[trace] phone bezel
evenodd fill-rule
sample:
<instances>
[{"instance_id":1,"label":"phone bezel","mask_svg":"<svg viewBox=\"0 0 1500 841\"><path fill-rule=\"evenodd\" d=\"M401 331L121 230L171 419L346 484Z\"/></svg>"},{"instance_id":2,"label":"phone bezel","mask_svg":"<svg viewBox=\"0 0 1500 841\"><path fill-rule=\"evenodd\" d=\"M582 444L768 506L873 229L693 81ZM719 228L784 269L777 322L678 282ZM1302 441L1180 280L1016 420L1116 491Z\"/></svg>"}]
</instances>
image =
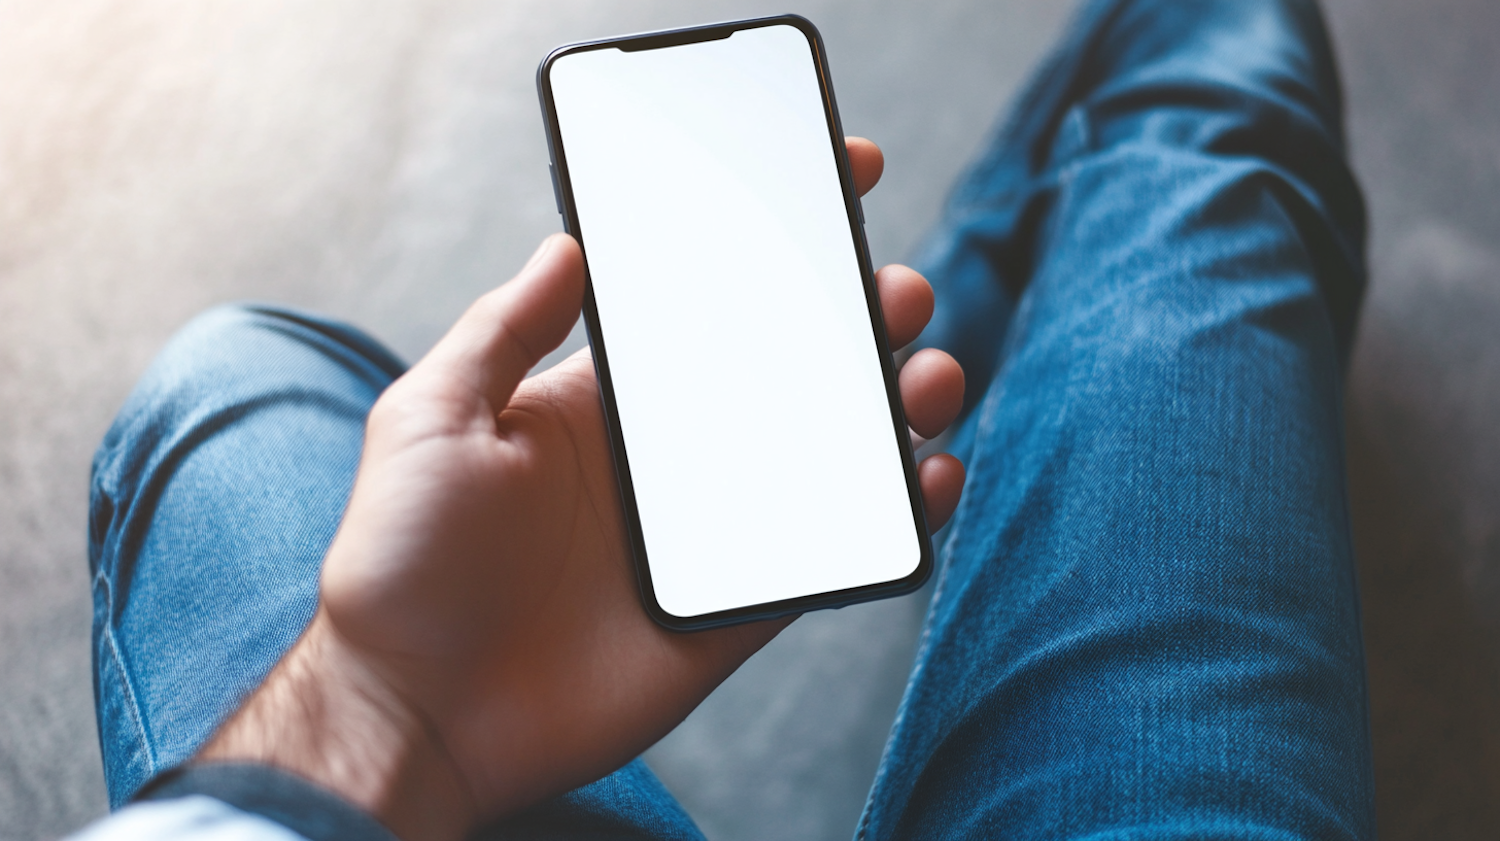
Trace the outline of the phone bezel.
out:
<instances>
[{"instance_id":1,"label":"phone bezel","mask_svg":"<svg viewBox=\"0 0 1500 841\"><path fill-rule=\"evenodd\" d=\"M743 30L788 24L801 31L810 43L847 213L884 378L897 446L901 456L921 554L916 571L901 579L689 617L676 616L662 608L656 598L625 445L614 397L604 333L599 321L591 276L587 280L583 311L613 453L619 489L632 544L635 567L643 606L655 622L674 631L698 630L854 604L907 594L921 588L933 570L933 555L908 428L901 403L897 374L880 306L878 291L864 230L862 210L854 185L821 35L810 21L798 15L781 15L572 43L553 49L538 66L537 82L551 161L553 187L566 232L575 237L584 251L586 266L587 244L579 222L550 81L551 67L564 56L600 49L649 50L723 39Z\"/></svg>"}]
</instances>

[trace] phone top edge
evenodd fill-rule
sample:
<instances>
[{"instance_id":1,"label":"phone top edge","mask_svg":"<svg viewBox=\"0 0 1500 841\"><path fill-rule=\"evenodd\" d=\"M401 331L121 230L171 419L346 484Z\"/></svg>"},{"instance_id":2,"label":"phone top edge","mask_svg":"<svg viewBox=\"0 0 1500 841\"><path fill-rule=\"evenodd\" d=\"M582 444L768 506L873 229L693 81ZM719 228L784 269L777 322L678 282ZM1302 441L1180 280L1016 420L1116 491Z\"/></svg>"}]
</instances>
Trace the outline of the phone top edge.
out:
<instances>
[{"instance_id":1,"label":"phone top edge","mask_svg":"<svg viewBox=\"0 0 1500 841\"><path fill-rule=\"evenodd\" d=\"M687 27L641 32L562 44L549 51L539 63L536 72L536 85L543 110L551 157L556 164L556 140L553 136L554 117L549 72L557 60L571 54L606 48L623 48L623 45L640 43L644 45L625 50L630 52L718 40L730 37L737 31L780 25L791 25L808 37L814 47L821 72L826 72L825 48L821 33L811 20L796 13L723 21Z\"/></svg>"},{"instance_id":2,"label":"phone top edge","mask_svg":"<svg viewBox=\"0 0 1500 841\"><path fill-rule=\"evenodd\" d=\"M792 25L822 46L821 33L811 21L802 15L787 13L773 16L724 21L687 27L648 31L568 43L553 48L540 62L537 70L539 83L556 60L569 54L599 49L618 48L627 52L632 52L726 39L738 31L777 25Z\"/></svg>"}]
</instances>

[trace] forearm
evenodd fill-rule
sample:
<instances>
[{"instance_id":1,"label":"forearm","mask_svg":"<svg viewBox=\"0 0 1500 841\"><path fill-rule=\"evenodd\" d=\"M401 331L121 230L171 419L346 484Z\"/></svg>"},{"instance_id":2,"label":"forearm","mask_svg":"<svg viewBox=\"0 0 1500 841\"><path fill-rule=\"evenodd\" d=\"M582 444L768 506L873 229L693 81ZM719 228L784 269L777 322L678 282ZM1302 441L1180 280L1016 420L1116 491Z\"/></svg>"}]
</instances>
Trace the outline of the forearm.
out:
<instances>
[{"instance_id":1,"label":"forearm","mask_svg":"<svg viewBox=\"0 0 1500 841\"><path fill-rule=\"evenodd\" d=\"M443 841L461 836L477 818L475 805L439 739L384 681L348 652L324 614L320 614L262 686L193 759L193 763L250 762L276 767L312 782L373 815L405 841Z\"/></svg>"}]
</instances>

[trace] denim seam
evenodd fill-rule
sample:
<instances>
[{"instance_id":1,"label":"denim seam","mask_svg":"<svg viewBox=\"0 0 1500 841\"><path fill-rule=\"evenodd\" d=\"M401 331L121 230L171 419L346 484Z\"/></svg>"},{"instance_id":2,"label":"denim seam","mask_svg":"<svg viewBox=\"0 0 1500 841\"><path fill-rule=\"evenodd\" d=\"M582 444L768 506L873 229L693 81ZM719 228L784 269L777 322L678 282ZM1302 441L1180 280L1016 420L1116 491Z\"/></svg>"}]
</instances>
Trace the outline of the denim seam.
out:
<instances>
[{"instance_id":1,"label":"denim seam","mask_svg":"<svg viewBox=\"0 0 1500 841\"><path fill-rule=\"evenodd\" d=\"M913 668L887 738L866 805L862 811L855 835L856 841L864 841L868 836L868 830L878 808L876 794L886 779L900 730L905 723L911 700L911 690L924 670L927 656L931 646L932 628L934 616L933 608L942 596L948 573L948 568L946 547L951 543L951 538L944 541L943 561L938 571L926 620L923 624Z\"/></svg>"},{"instance_id":2,"label":"denim seam","mask_svg":"<svg viewBox=\"0 0 1500 841\"><path fill-rule=\"evenodd\" d=\"M1355 597L1353 603L1355 636L1358 646L1355 659L1358 664L1363 692L1360 697L1367 745L1373 745L1373 726L1370 709L1369 673L1364 630L1364 621L1360 588L1358 547L1354 544L1350 495L1345 478L1342 510L1347 551L1346 574ZM1347 410L1346 399L1347 387L1342 377L1336 375L1333 384L1334 429L1338 442L1336 450L1338 476L1348 477L1348 444L1345 432ZM1372 838L1378 838L1378 820L1375 786L1366 786L1365 798L1368 814L1373 815ZM1366 780L1374 780L1373 750L1368 750L1364 758L1364 765L1367 771Z\"/></svg>"},{"instance_id":3,"label":"denim seam","mask_svg":"<svg viewBox=\"0 0 1500 841\"><path fill-rule=\"evenodd\" d=\"M118 676L124 695L124 706L136 733L138 744L142 747L148 766L146 776L147 780L156 773L158 765L157 757L145 728L136 693L124 663L124 658L116 641L113 625L114 615L113 590L107 577L102 572L95 578L95 587L102 586L106 592L106 614L101 631L111 666Z\"/></svg>"},{"instance_id":4,"label":"denim seam","mask_svg":"<svg viewBox=\"0 0 1500 841\"><path fill-rule=\"evenodd\" d=\"M926 619L923 624L913 670L910 675L881 758L866 806L862 813L855 835L856 841L866 841L871 824L879 811L877 793L887 777L891 757L901 729L905 723L911 700L910 688L914 685L924 670L932 645L935 624L938 620L937 611L948 585L953 547L957 545L964 529L965 517L955 516L940 553L942 561L939 567ZM976 440L983 435L986 428L992 428L1000 400L1001 389L990 389L976 411L980 412ZM960 503L960 515L965 507Z\"/></svg>"}]
</instances>

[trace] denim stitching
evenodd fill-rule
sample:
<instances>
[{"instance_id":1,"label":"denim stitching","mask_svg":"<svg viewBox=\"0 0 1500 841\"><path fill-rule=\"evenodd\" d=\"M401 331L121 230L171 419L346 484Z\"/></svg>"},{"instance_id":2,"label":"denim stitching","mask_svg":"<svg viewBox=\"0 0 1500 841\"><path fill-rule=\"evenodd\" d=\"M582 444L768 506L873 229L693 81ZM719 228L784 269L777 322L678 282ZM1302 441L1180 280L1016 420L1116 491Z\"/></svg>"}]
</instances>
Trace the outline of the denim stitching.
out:
<instances>
[{"instance_id":1,"label":"denim stitching","mask_svg":"<svg viewBox=\"0 0 1500 841\"><path fill-rule=\"evenodd\" d=\"M105 591L105 605L106 613L101 632L110 664L117 674L125 697L123 705L136 732L136 739L147 761L147 778L155 774L158 767L157 757L146 730L134 687L124 666L124 659L115 638L113 624L113 592L108 578L102 573L95 578L95 588L102 586ZM105 668L102 663L99 668L102 674Z\"/></svg>"}]
</instances>

